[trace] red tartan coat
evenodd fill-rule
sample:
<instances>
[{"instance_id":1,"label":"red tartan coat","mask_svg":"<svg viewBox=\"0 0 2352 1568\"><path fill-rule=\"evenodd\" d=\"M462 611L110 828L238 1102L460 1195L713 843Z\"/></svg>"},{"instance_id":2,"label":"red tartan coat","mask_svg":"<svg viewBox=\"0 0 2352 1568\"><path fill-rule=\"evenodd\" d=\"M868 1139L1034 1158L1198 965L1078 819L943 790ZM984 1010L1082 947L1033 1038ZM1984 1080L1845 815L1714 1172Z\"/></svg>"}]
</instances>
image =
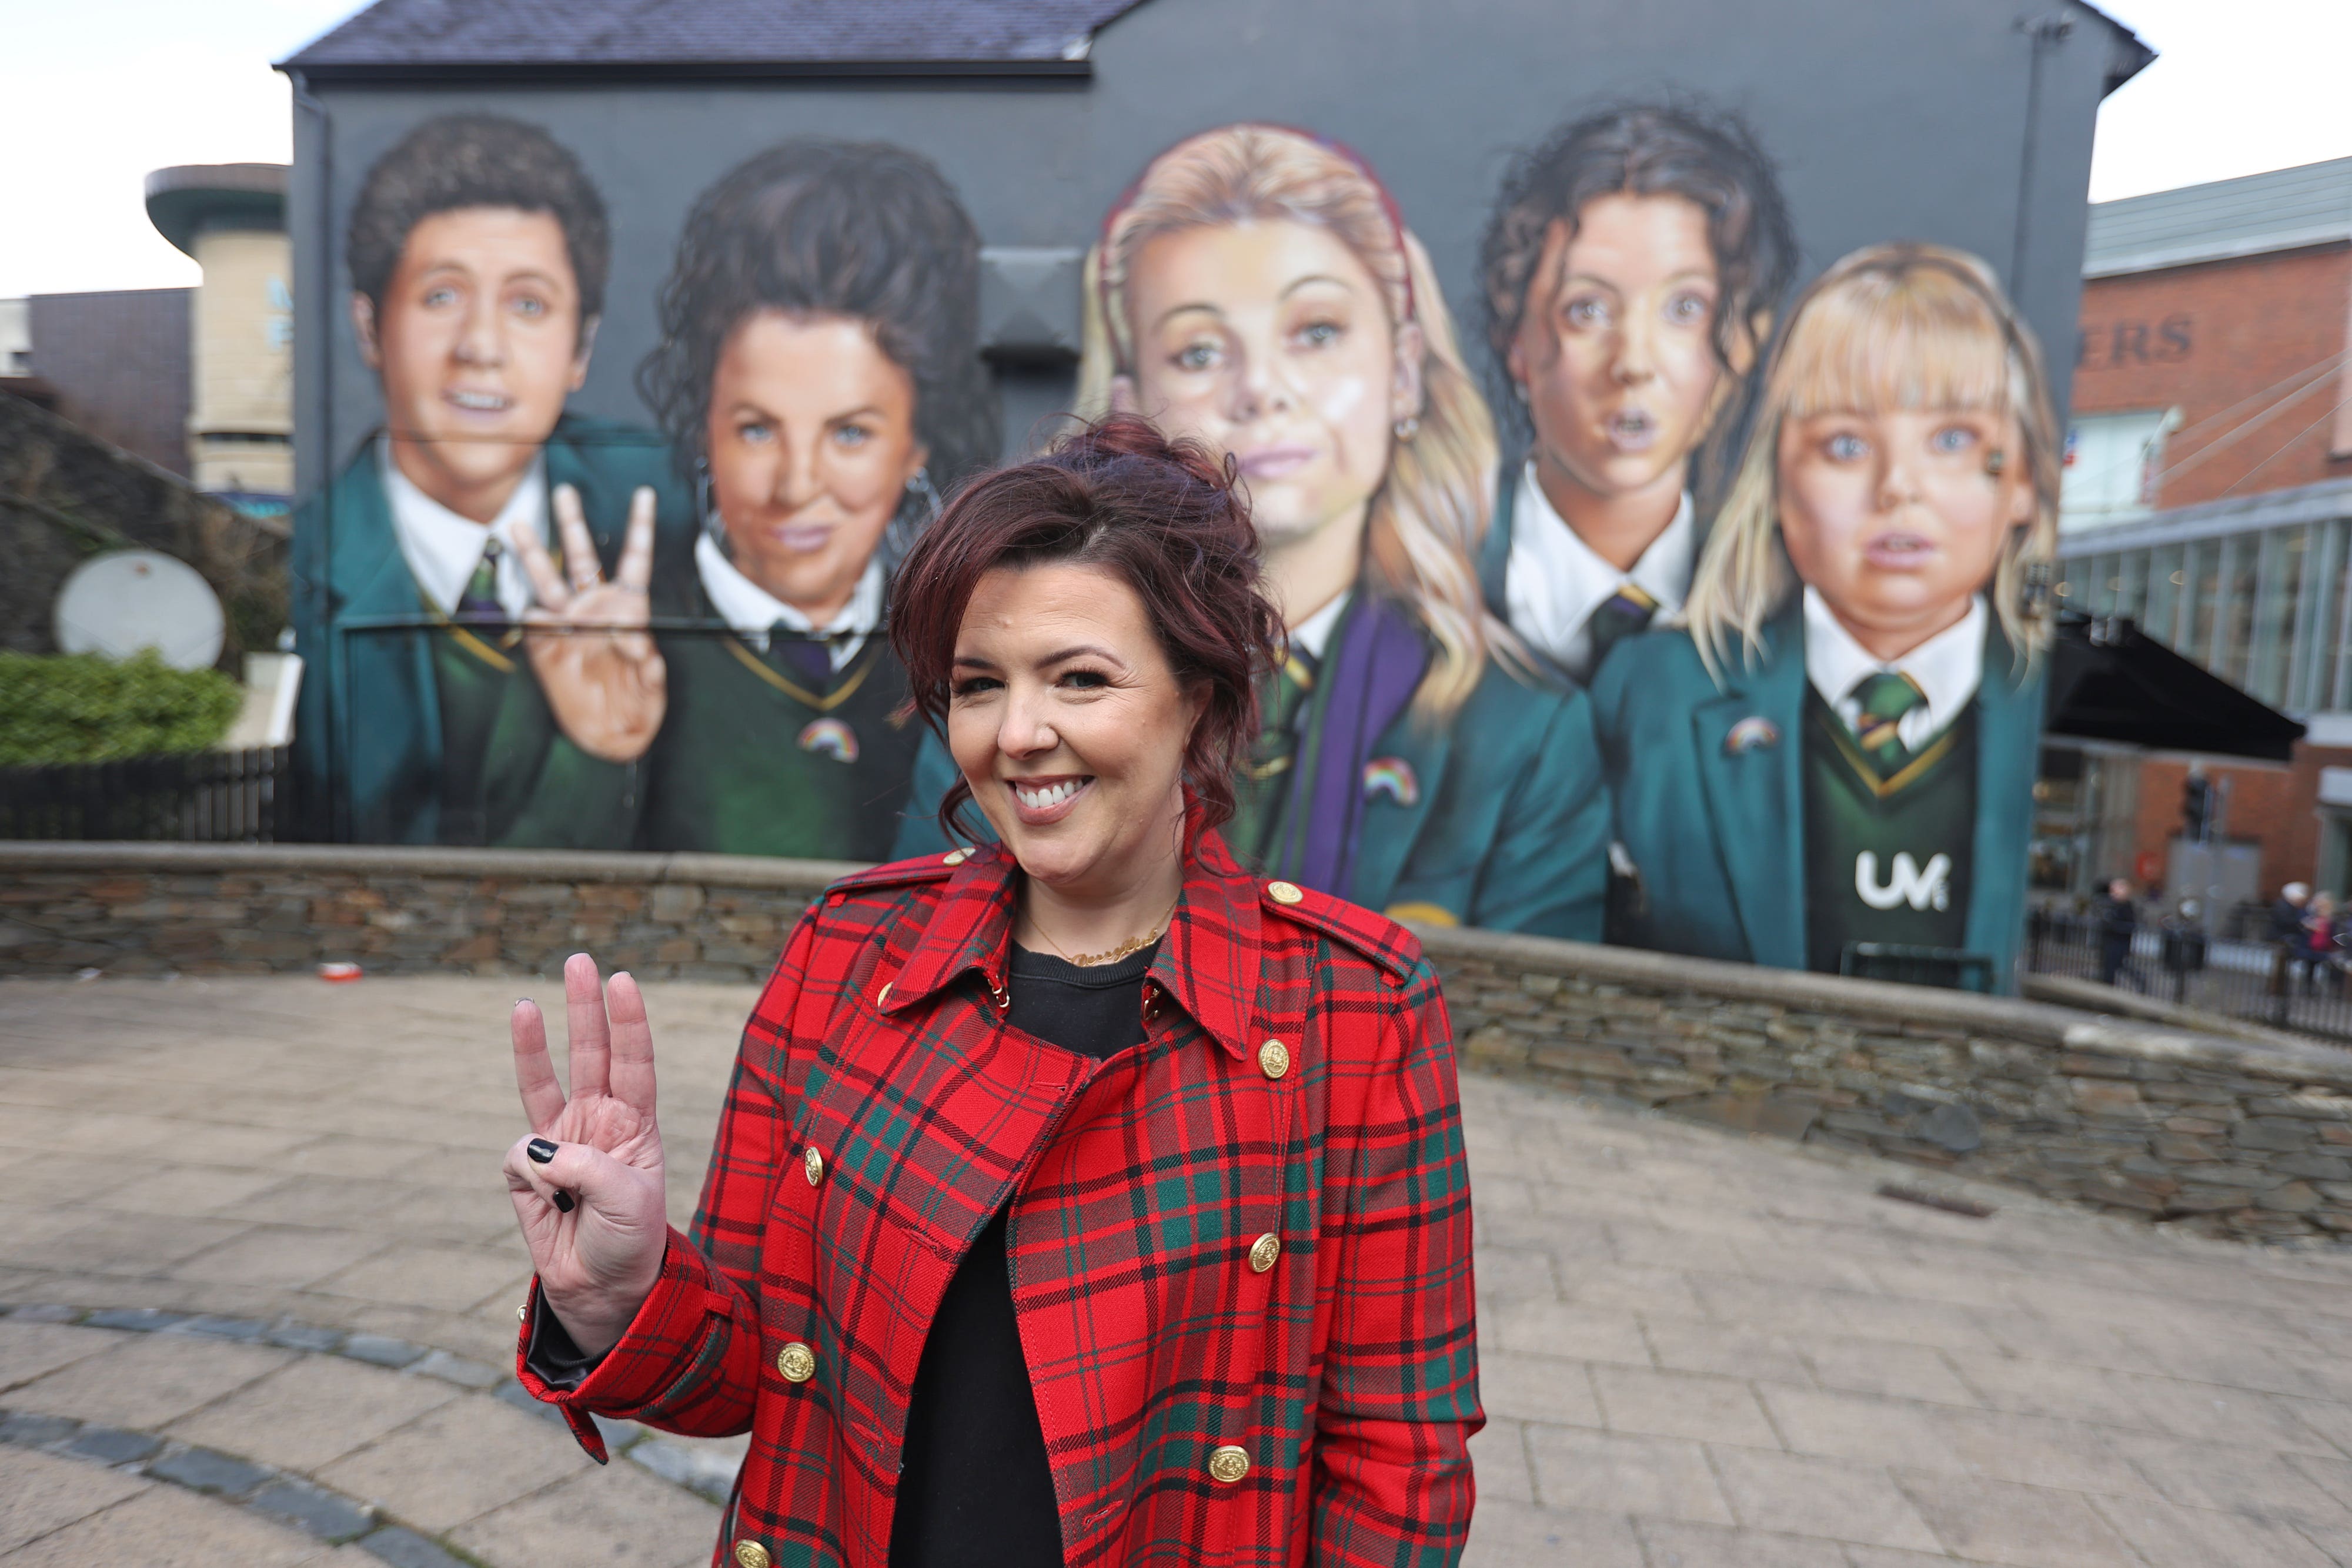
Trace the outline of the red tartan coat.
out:
<instances>
[{"instance_id":1,"label":"red tartan coat","mask_svg":"<svg viewBox=\"0 0 2352 1568\"><path fill-rule=\"evenodd\" d=\"M658 1283L623 1339L576 1390L561 1392L518 1369L601 1460L592 1411L690 1436L753 1435L714 1562L743 1568L885 1568L910 1386L937 1308L964 1251L1008 1196L1013 1300L1057 1496L1067 1564L1442 1565L1460 1557L1475 1499L1465 1440L1478 1427L1470 1204L1449 1025L1436 978L1412 936L1383 917L1315 893L1246 878L1213 833L1199 836L1179 908L1144 984L1146 1043L1097 1062L1009 1029L1003 1018L1016 868L997 847L886 866L837 882L799 923L745 1030L696 1221L670 1238Z\"/></svg>"}]
</instances>

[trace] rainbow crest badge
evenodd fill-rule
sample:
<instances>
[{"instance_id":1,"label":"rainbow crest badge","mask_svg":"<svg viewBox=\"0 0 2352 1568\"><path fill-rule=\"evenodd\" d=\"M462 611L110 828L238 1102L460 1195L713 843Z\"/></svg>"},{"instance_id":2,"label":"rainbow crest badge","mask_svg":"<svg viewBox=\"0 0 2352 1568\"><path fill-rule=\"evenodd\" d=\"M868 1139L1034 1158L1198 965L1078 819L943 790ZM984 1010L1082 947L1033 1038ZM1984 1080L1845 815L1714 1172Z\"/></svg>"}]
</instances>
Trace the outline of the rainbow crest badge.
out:
<instances>
[{"instance_id":1,"label":"rainbow crest badge","mask_svg":"<svg viewBox=\"0 0 2352 1568\"><path fill-rule=\"evenodd\" d=\"M834 717L823 717L811 722L799 732L797 743L801 749L827 756L844 763L856 763L859 755L859 745L854 731L845 723Z\"/></svg>"},{"instance_id":2,"label":"rainbow crest badge","mask_svg":"<svg viewBox=\"0 0 2352 1568\"><path fill-rule=\"evenodd\" d=\"M1367 763L1363 771L1362 796L1368 800L1387 797L1402 807L1411 808L1419 804L1421 794L1416 775L1409 761L1401 758L1376 758Z\"/></svg>"}]
</instances>

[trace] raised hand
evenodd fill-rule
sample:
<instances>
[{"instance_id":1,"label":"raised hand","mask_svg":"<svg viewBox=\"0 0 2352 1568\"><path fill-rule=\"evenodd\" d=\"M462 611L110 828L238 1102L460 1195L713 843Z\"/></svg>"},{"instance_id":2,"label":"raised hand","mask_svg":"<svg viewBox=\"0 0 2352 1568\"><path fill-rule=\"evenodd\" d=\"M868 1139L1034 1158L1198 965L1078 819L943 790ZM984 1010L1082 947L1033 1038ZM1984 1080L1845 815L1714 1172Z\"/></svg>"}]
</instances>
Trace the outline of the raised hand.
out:
<instances>
[{"instance_id":1,"label":"raised hand","mask_svg":"<svg viewBox=\"0 0 2352 1568\"><path fill-rule=\"evenodd\" d=\"M526 518L514 528L517 549L533 587L536 604L524 613L524 646L551 710L565 735L588 754L613 762L633 762L647 750L667 710L667 666L650 633L650 581L656 501L653 489L640 486L633 494L622 554L613 581L605 582L575 487L561 484L551 498L565 556L561 575L532 525Z\"/></svg>"},{"instance_id":2,"label":"raised hand","mask_svg":"<svg viewBox=\"0 0 2352 1568\"><path fill-rule=\"evenodd\" d=\"M667 1243L663 1152L656 1120L652 1041L642 994L625 972L601 988L593 958L575 953L564 967L572 1091L568 1098L550 1062L544 1019L534 1001L517 1002L510 1023L518 1088L532 1133L511 1146L504 1165L506 1179L546 1302L583 1352L600 1355L619 1340L659 1276Z\"/></svg>"}]
</instances>

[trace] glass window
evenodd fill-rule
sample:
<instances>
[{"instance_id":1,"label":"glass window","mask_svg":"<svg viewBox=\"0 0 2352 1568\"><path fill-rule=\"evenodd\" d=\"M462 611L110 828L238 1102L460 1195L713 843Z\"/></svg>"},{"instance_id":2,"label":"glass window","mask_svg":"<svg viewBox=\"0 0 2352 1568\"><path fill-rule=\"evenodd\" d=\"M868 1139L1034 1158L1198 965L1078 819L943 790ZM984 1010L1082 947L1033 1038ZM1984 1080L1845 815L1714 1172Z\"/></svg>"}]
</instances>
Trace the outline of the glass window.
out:
<instances>
[{"instance_id":1,"label":"glass window","mask_svg":"<svg viewBox=\"0 0 2352 1568\"><path fill-rule=\"evenodd\" d=\"M2146 514L2153 506L2156 474L2161 469L2168 411L2078 416L2073 423L2066 436L2062 478L2061 528L2099 525Z\"/></svg>"},{"instance_id":2,"label":"glass window","mask_svg":"<svg viewBox=\"0 0 2352 1568\"><path fill-rule=\"evenodd\" d=\"M2309 530L2305 525L2266 531L2262 537L2258 595L2255 605L2247 689L2259 700L2274 706L2284 706L2291 653L2294 646L2298 591L2304 577Z\"/></svg>"},{"instance_id":3,"label":"glass window","mask_svg":"<svg viewBox=\"0 0 2352 1568\"><path fill-rule=\"evenodd\" d=\"M2145 632L2168 646L2176 646L2181 640L2176 622L2185 577L2183 547L2172 544L2149 550L2147 602L2141 624Z\"/></svg>"},{"instance_id":4,"label":"glass window","mask_svg":"<svg viewBox=\"0 0 2352 1568\"><path fill-rule=\"evenodd\" d=\"M2217 610L2214 653L2207 667L2242 687L2246 685L2251 653L2261 550L2258 536L2238 536L2224 540L2222 598Z\"/></svg>"},{"instance_id":5,"label":"glass window","mask_svg":"<svg viewBox=\"0 0 2352 1568\"><path fill-rule=\"evenodd\" d=\"M2187 635L2176 650L2185 656L2211 667L2213 661L2215 614L2222 559L2222 540L2204 540L2189 547L2185 591L2189 596Z\"/></svg>"},{"instance_id":6,"label":"glass window","mask_svg":"<svg viewBox=\"0 0 2352 1568\"><path fill-rule=\"evenodd\" d=\"M2114 584L2116 596L2110 613L2116 616L2139 620L2144 604L2150 552L2145 549L2126 551L2120 556Z\"/></svg>"}]
</instances>

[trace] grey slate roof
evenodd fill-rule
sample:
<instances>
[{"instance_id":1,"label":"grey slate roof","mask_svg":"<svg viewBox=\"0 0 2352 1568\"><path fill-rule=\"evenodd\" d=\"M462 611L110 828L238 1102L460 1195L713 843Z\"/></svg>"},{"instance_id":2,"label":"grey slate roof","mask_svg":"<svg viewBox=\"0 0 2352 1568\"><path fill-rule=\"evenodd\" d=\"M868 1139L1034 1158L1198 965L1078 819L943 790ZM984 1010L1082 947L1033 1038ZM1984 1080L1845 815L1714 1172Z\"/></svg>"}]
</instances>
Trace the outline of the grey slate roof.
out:
<instances>
[{"instance_id":1,"label":"grey slate roof","mask_svg":"<svg viewBox=\"0 0 2352 1568\"><path fill-rule=\"evenodd\" d=\"M284 61L286 68L324 75L464 68L583 68L905 64L978 67L1082 60L1093 32L1139 0L378 0Z\"/></svg>"},{"instance_id":2,"label":"grey slate roof","mask_svg":"<svg viewBox=\"0 0 2352 1568\"><path fill-rule=\"evenodd\" d=\"M2352 158L2345 158L2097 204L2090 208L2084 269L2085 277L2114 276L2352 239Z\"/></svg>"}]
</instances>

